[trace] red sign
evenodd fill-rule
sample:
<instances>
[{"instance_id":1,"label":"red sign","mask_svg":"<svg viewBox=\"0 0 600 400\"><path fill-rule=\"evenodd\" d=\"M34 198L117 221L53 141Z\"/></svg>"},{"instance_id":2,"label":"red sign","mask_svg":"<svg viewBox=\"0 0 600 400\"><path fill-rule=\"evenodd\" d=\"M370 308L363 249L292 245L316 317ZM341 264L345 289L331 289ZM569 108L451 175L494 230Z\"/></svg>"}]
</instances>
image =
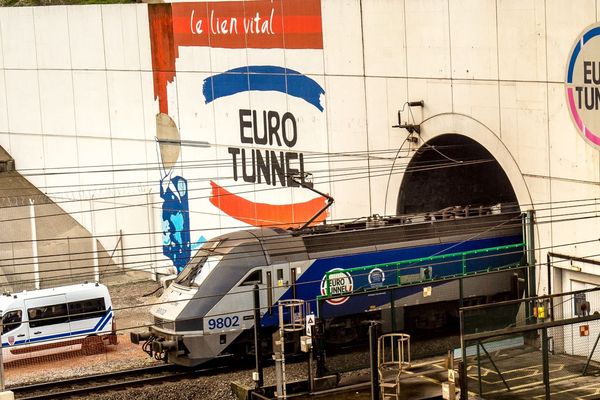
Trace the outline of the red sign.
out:
<instances>
[{"instance_id":1,"label":"red sign","mask_svg":"<svg viewBox=\"0 0 600 400\"><path fill-rule=\"evenodd\" d=\"M589 336L589 325L582 325L580 326L579 327L579 332L581 337L588 336Z\"/></svg>"},{"instance_id":2,"label":"red sign","mask_svg":"<svg viewBox=\"0 0 600 400\"><path fill-rule=\"evenodd\" d=\"M175 46L206 46L224 48L259 48L322 49L322 32L320 0L272 0L266 1L180 3L172 4L172 14L174 41Z\"/></svg>"},{"instance_id":3,"label":"red sign","mask_svg":"<svg viewBox=\"0 0 600 400\"><path fill-rule=\"evenodd\" d=\"M172 82L175 75L175 61L178 57L179 46L198 46L237 49L251 48L264 49L272 48L299 49L323 49L321 10L320 0L259 0L257 1L242 1L151 4L148 7L155 93L159 100L159 112L168 113L166 94L166 82Z\"/></svg>"}]
</instances>

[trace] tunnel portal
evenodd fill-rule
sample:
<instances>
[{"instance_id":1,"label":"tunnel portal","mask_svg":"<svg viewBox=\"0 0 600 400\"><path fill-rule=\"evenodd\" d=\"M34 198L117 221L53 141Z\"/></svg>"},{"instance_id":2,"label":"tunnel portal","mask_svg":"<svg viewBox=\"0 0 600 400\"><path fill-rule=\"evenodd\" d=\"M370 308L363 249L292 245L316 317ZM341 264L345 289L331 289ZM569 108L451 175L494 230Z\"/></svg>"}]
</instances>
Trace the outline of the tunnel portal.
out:
<instances>
[{"instance_id":1,"label":"tunnel portal","mask_svg":"<svg viewBox=\"0 0 600 400\"><path fill-rule=\"evenodd\" d=\"M468 137L457 134L443 134L423 144L412 158L407 167L400 188L396 210L398 214L409 214L436 211L455 206L476 208L480 206L486 207L499 203L514 210L518 209L516 195L506 174L496 159L481 145Z\"/></svg>"}]
</instances>

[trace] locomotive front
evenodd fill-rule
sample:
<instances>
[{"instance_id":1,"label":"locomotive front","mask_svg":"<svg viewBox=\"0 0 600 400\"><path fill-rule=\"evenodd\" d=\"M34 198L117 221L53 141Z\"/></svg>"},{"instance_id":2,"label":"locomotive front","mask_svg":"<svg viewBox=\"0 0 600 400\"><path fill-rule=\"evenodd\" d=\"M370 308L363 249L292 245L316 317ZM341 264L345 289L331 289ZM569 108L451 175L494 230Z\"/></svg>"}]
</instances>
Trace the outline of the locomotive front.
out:
<instances>
[{"instance_id":1,"label":"locomotive front","mask_svg":"<svg viewBox=\"0 0 600 400\"><path fill-rule=\"evenodd\" d=\"M154 321L148 332L131 334L131 341L136 344L143 343L143 350L155 358L185 366L194 366L219 356L234 343L243 330L253 327L252 286L261 281L262 269L268 262L257 232L261 235L270 234L264 230L254 231L240 231L220 236L204 244L193 257L176 279L164 292L157 303L152 306L150 311Z\"/></svg>"}]
</instances>

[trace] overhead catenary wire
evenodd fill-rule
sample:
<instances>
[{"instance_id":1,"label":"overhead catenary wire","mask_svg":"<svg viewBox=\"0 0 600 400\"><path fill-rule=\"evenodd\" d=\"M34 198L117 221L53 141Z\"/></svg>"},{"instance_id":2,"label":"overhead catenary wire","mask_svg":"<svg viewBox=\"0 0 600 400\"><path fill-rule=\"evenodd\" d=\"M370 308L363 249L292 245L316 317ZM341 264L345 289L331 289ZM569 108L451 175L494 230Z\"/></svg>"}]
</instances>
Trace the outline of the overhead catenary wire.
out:
<instances>
[{"instance_id":1,"label":"overhead catenary wire","mask_svg":"<svg viewBox=\"0 0 600 400\"><path fill-rule=\"evenodd\" d=\"M94 259L93 257L73 258L79 255L93 255L93 251L83 251L79 252L42 254L38 255L38 264L52 263L60 261L56 258L69 256L72 262L86 260L90 260ZM289 232L287 236L279 233L267 234L263 233L258 237L263 240L266 240L269 245L273 245L278 247L278 249L291 251L300 248L305 245L302 244L292 247L281 246L291 241L290 235L295 232ZM429 235L431 222L421 222L404 224L404 226L409 226L411 234L403 236L405 241L413 241L422 239ZM149 254L161 254L160 250L164 245L152 245L132 247L127 247L127 257L133 257ZM467 224L462 224L463 233L472 230L480 229L480 226L487 226L490 224L485 221L485 217L471 217ZM24 260L24 263L15 265L30 265L31 256L24 256L20 257L4 258L2 262L12 261L12 262ZM344 243L358 247L370 242L368 239L355 239L349 239ZM312 251L318 251L322 248L327 248L328 244L324 242L311 243ZM228 241L221 245L220 249L226 251L238 245L235 241ZM52 243L69 241L73 240L72 238L64 239L43 239L44 242ZM215 243L219 243L221 239L217 237L204 242L205 247ZM333 234L337 232L349 234L352 231L336 230L322 233L324 234L329 233ZM314 234L307 232L304 237L323 237L322 234L316 233ZM21 241L11 243L13 244L25 244L29 245L30 241L25 240ZM92 237L80 237L79 241L83 240L86 241L97 239ZM520 226L520 221L512 220L513 227ZM99 256L97 260L111 259L111 256ZM145 250L153 250L158 249L156 252L146 252ZM133 253L137 250L144 250L142 253ZM263 250L256 250L257 254L261 254ZM389 225L394 226L398 227L401 225ZM163 233L161 232L154 232L157 234Z\"/></svg>"},{"instance_id":2,"label":"overhead catenary wire","mask_svg":"<svg viewBox=\"0 0 600 400\"><path fill-rule=\"evenodd\" d=\"M152 262L155 260L139 260L139 259L129 263L128 261L128 265L134 265L132 266L143 264L147 264ZM130 250L130 254L126 255L131 258L133 257L147 255L151 255L152 253L131 254ZM60 255L52 254L51 255L46 256L52 260L47 261L50 262L56 262L57 257ZM31 266L31 262L24 262L23 265ZM78 259L71 259L71 262L79 261L83 261L82 260ZM23 257L24 261L30 259L30 257ZM160 254L160 251L155 253ZM61 261L66 262L66 259ZM87 267L83 267L86 268L90 268L88 265ZM15 260L12 261L16 261L16 258ZM155 246L158 247L160 246ZM104 267L106 266L101 266Z\"/></svg>"},{"instance_id":3,"label":"overhead catenary wire","mask_svg":"<svg viewBox=\"0 0 600 400\"><path fill-rule=\"evenodd\" d=\"M91 185L97 185L102 187L102 190L110 190L111 187L128 188L134 187L139 189L141 184L148 183L151 181L121 182L114 182L115 179L114 174L121 171L113 169L90 171L81 171L81 167L67 167L74 172L60 172L60 174L65 174L69 173L76 174L81 174L89 172L99 172L104 174L109 173L113 176L112 182L104 183L99 183L95 182ZM337 156L341 153L326 153L324 161L312 161L309 159L306 164L313 162L320 164L327 162L329 165L333 162L348 162L348 160L331 160L331 155ZM354 154L367 154L365 161L371 158L378 159L371 154L382 150L375 150L375 151L343 153L344 158L357 158ZM91 183L81 184L61 185L57 185L57 187L73 187L77 189L70 192L79 193L89 191L83 188ZM176 169L184 168L188 171L193 169L202 164L196 161L192 161L187 166L181 165ZM224 166L217 164L207 161L203 168L220 168ZM122 171L131 173L133 171L145 170L145 168L140 168L138 164L132 164L136 167L132 169L127 169ZM152 169L161 169L160 163L152 163ZM47 169L43 169L42 171L33 175L46 175L51 173L46 172ZM410 165L418 166L420 161L416 160L412 160ZM64 190L63 192L47 193L46 195L70 193ZM13 178L9 175L0 175L0 179L4 179ZM314 173L321 172L331 173L331 170L315 170ZM433 165L437 160L426 161L429 165ZM38 189L47 189L48 186L38 186ZM228 159L227 168L232 166ZM395 151L395 149L383 150L389 152ZM397 156L395 156L392 163L395 163ZM384 164L378 168L386 168ZM0 190L10 190L10 188L5 188ZM198 178L190 178L192 181ZM211 178L199 178L207 180ZM359 161L363 157L358 157ZM392 159L384 158L389 161ZM357 162L355 160L349 162Z\"/></svg>"},{"instance_id":4,"label":"overhead catenary wire","mask_svg":"<svg viewBox=\"0 0 600 400\"><path fill-rule=\"evenodd\" d=\"M352 172L348 173L348 171L359 171L354 174L368 178L369 174L365 171L363 166L347 167L339 169L328 169L313 171L316 173L325 173L314 180L330 179L319 183L326 184L335 181L334 177L352 175ZM408 165L403 169L398 170L395 174L410 172L417 172L428 171L447 167L458 166L454 163L444 162L429 162L421 165L413 163L413 167L408 170ZM123 195L117 195L113 194L109 196L99 197L89 197L77 199L69 199L61 201L54 201L57 204L82 201L118 198L129 198L139 196L145 196L147 192L138 193L130 193ZM64 194L72 193L80 195L90 190L81 189L78 185L73 185L79 189L75 190L51 193L41 193L36 196L47 196L49 197ZM475 159L464 162L464 166L491 162L494 160L488 159ZM207 178L189 178L187 182L203 182L214 181L215 178L205 177ZM385 165L371 167L371 171L376 173L380 171L387 172L389 168ZM278 190L290 188L286 186L280 187L264 188L259 189L259 191ZM231 188L244 186L250 183L242 181L241 183L226 186L226 188ZM109 191L117 191L124 188L105 187L96 190ZM191 192L205 190L210 190L209 186L204 188L194 188L188 190ZM220 177L219 180L229 180L235 178L232 176ZM1 208L19 207L19 204L0 207ZM137 184L128 188L140 189L141 187ZM28 188L18 188L21 190L33 190Z\"/></svg>"},{"instance_id":5,"label":"overhead catenary wire","mask_svg":"<svg viewBox=\"0 0 600 400\"><path fill-rule=\"evenodd\" d=\"M98 210L93 210L96 211L102 211L107 209L96 209ZM129 204L125 206L138 206L136 205L129 205ZM365 179L363 178L354 178L357 179ZM142 206L146 206L146 204L142 204ZM382 167L382 169L385 168L386 170L388 169L384 167ZM131 197L130 194L129 196L125 196L127 197ZM81 211L84 212L89 212L87 211ZM352 175L350 174L345 174L348 175ZM114 207L115 209L118 207ZM331 181L332 180L328 181L331 182ZM572 214L575 215L575 213ZM556 218L556 216L553 217ZM106 172L108 171L103 171ZM207 229L202 229L205 230ZM348 170L347 168L346 170ZM24 219L26 219L25 217ZM394 159L395 161L395 158ZM332 175L333 177L333 174Z\"/></svg>"},{"instance_id":6,"label":"overhead catenary wire","mask_svg":"<svg viewBox=\"0 0 600 400\"><path fill-rule=\"evenodd\" d=\"M570 218L557 219L560 215L547 216L554 218L546 222L544 217L538 217L538 224L565 222L584 219L597 218L597 215L587 216L585 214L591 213L596 214L594 211L585 211L587 212L571 213L567 214ZM44 255L38 255L39 263L43 265L45 257L51 260L47 262L56 262L56 259L62 256L76 256L80 254L89 254L92 252L84 252L82 253L73 252L69 253L56 253ZM92 239L92 236L78 236L80 237L58 238L37 239L37 242L51 242L72 241L76 242L79 239L88 240ZM140 255L139 253L131 253L132 251L152 248L149 246L143 246L139 247L127 247L128 257L134 257ZM125 236L136 236L158 235L164 233L161 231L144 232L125 234ZM31 255L22 257L4 258L4 263L12 261L23 260L31 260ZM5 242L5 245L15 245L32 242L29 239L27 240L18 240ZM406 215L406 219L422 218L424 215ZM98 235L93 239L98 239L110 237L115 237L115 235ZM209 231L211 228L207 228L192 230L190 231ZM244 226L232 227L230 229L237 229L248 228ZM580 214L584 214L584 216L576 218L572 217ZM161 248L163 245L155 245L154 248ZM81 261L81 259L71 259L71 261ZM157 252L149 254L160 254L159 250ZM212 228L213 231L221 228ZM475 226L475 221L470 226ZM347 220L340 220L342 223ZM100 257L102 260L105 256Z\"/></svg>"},{"instance_id":7,"label":"overhead catenary wire","mask_svg":"<svg viewBox=\"0 0 600 400\"><path fill-rule=\"evenodd\" d=\"M101 208L93 210L83 210L73 211L69 214L77 214L91 212L95 212L143 206L144 208L150 204L154 206L162 203L160 200L155 202L135 204L128 204L117 206ZM334 179L319 183L341 182L368 179L364 172L360 172L358 173L341 174L337 176L347 176L342 179ZM36 218L44 218L63 215L63 213L52 213L54 214L36 215ZM19 217L17 218L13 218L3 219L2 222L11 222L29 219L25 217ZM213 196L200 196L188 198L190 200L195 200L209 198ZM246 193L254 193L254 190L245 192L231 193L231 195L236 195ZM282 188L270 188L268 189L261 189L261 191L278 190ZM371 175L371 177L386 176L388 172L378 175ZM23 207L21 206L5 206L4 208ZM206 213L199 211L190 211L193 213ZM222 196L227 196L230 194L226 194Z\"/></svg>"},{"instance_id":8,"label":"overhead catenary wire","mask_svg":"<svg viewBox=\"0 0 600 400\"><path fill-rule=\"evenodd\" d=\"M149 259L147 260L138 260L127 263L129 264L135 265L144 264L149 264L154 260ZM573 245L589 243L598 241L595 239L593 240L582 241L576 242L572 242L564 245ZM31 271L24 272L15 272L11 274L3 274L7 276L29 274L31 274ZM253 251L247 251L242 255L236 256L241 259L248 256L252 256ZM90 270L91 266L87 265L88 266L74 267L76 268L71 267L70 270L79 269L85 269ZM57 272L64 271L64 269L56 269L58 270L43 271L46 272ZM132 258L138 255L149 255L145 251L144 253L131 255ZM84 261L87 259L71 259L72 262L77 261ZM359 247L363 243L357 242L351 243ZM299 250L299 248L295 247L291 247L287 250ZM261 254L263 250L256 250L257 255ZM561 247L559 245L554 245L547 248ZM49 255L48 257L52 258L56 258L56 255ZM50 260L47 262L56 262L56 260ZM228 256L235 261L235 257ZM23 263L23 265L30 265L30 263ZM222 250L228 250L227 246ZM413 237L414 240L418 239L417 237ZM83 252L84 255L89 252ZM67 260L62 260L63 262L67 262ZM23 257L26 259L29 257ZM107 267L106 265L101 267ZM151 272L153 270L150 268ZM450 248L445 249L449 250Z\"/></svg>"},{"instance_id":9,"label":"overhead catenary wire","mask_svg":"<svg viewBox=\"0 0 600 400\"><path fill-rule=\"evenodd\" d=\"M536 210L536 220L548 219L566 215L575 215L583 213L595 213L595 210L577 212L577 213L545 215L541 214L542 211L551 211L571 208L590 207L600 205L600 198L585 198L583 199L573 199L549 202L527 203L503 203L502 206L515 211L526 209L530 207ZM142 231L138 232L107 234L96 234L93 236L101 240L101 238L138 236L136 235L146 236L150 234L161 234L163 231ZM330 224L357 221L368 218L366 216L355 218L343 218L335 220L328 220ZM202 227L204 228L192 229L189 232L215 231L223 229L219 227ZM31 238L24 240L11 240L3 242L6 244L13 243L32 242ZM249 225L239 225L237 226L230 226L226 229L247 229ZM407 214L402 216L408 218L416 218L426 213L420 213L416 214ZM57 238L39 238L35 240L39 242L57 240ZM69 239L91 238L89 234L82 236L70 236ZM288 224L282 224L282 226L294 223L290 220Z\"/></svg>"},{"instance_id":10,"label":"overhead catenary wire","mask_svg":"<svg viewBox=\"0 0 600 400\"><path fill-rule=\"evenodd\" d=\"M433 265L435 264L440 265L445 263L446 262L442 262L438 263L431 264ZM576 243L571 242L573 243L562 244L565 245L572 245ZM556 247L560 247L560 245L553 245L552 248ZM309 282L314 284L317 281L312 281L314 282ZM481 256L484 257L489 257L487 256ZM223 295L227 295L225 294L220 294ZM143 306L145 307L148 305ZM492 256L494 255L489 255ZM409 266L408 268L410 268Z\"/></svg>"},{"instance_id":11,"label":"overhead catenary wire","mask_svg":"<svg viewBox=\"0 0 600 400\"><path fill-rule=\"evenodd\" d=\"M23 176L65 175L69 174L92 173L100 173L144 171L159 171L161 168L161 161L156 161L141 163L137 162L131 163L118 163L69 166L28 168L19 168L18 172L23 172ZM351 151L320 151L300 149L298 150L304 154L304 160L317 160L323 157L323 161L329 161L331 157L356 159L360 160L375 159L387 160L391 161L391 158L377 156L380 154L393 154L397 153L397 147L384 149L374 149ZM220 166L230 166L231 157L220 158L207 160L179 160L176 165L183 167L199 167L212 168ZM279 147L249 146L241 144L210 144L211 148L223 148L234 147L242 149L255 150L282 151L286 151L290 149ZM468 147L473 145L467 144L446 144L435 147L443 150Z\"/></svg>"}]
</instances>

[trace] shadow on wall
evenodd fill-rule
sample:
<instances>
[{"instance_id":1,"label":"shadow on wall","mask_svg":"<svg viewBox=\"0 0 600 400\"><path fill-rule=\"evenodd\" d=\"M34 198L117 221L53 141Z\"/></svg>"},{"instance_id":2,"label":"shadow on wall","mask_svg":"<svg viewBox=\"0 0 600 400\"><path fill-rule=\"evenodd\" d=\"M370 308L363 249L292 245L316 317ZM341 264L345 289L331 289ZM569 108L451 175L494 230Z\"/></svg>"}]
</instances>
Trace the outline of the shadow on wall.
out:
<instances>
[{"instance_id":1,"label":"shadow on wall","mask_svg":"<svg viewBox=\"0 0 600 400\"><path fill-rule=\"evenodd\" d=\"M36 248L38 262L40 287L49 287L94 280L94 264L93 239L91 233L20 174L14 170L14 161L2 147L0 147L0 239L0 291L13 291L30 290L35 288L34 261L34 249L32 240L31 208L34 207L37 238ZM122 256L118 248L111 258L112 249L105 250L97 240L97 255L100 278L122 274L121 264L114 261Z\"/></svg>"}]
</instances>

